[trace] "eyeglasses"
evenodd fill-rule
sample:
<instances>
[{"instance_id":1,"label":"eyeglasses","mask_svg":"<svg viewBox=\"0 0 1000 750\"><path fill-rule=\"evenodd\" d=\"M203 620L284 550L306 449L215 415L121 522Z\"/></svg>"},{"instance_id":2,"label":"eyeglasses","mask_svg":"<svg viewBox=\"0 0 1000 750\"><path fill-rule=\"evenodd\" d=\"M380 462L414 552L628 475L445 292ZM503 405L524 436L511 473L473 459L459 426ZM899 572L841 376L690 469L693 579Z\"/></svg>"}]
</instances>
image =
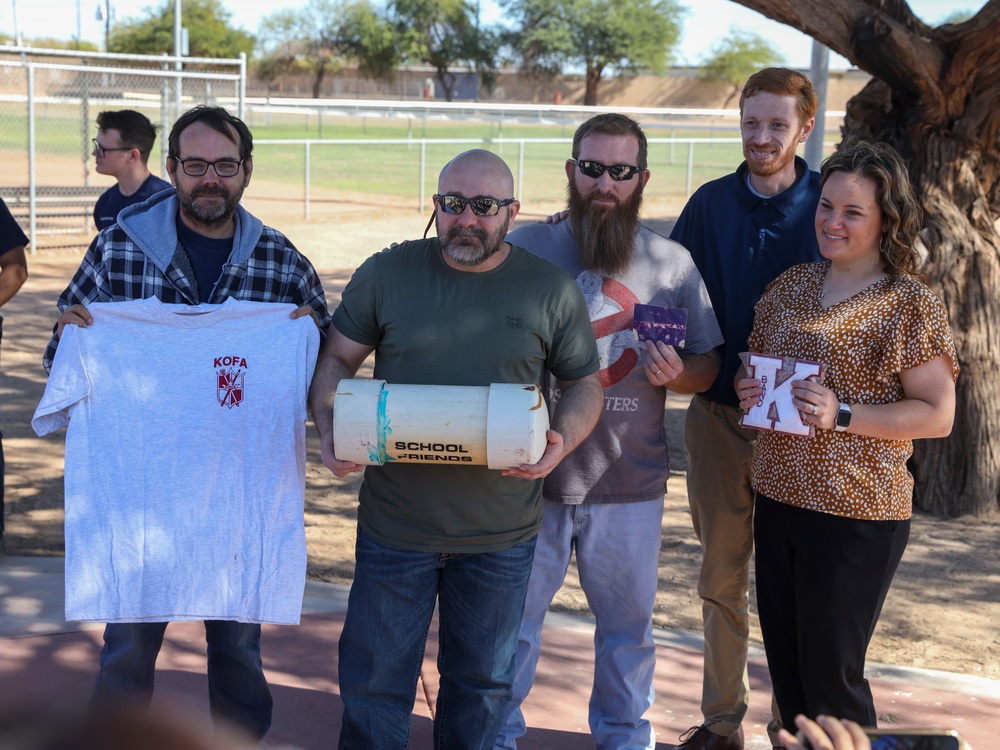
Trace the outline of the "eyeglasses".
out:
<instances>
[{"instance_id":1,"label":"eyeglasses","mask_svg":"<svg viewBox=\"0 0 1000 750\"><path fill-rule=\"evenodd\" d=\"M107 152L120 151L130 151L135 147L121 147L109 148L101 145L96 138L92 138L93 150L97 155L103 158Z\"/></svg>"},{"instance_id":2,"label":"eyeglasses","mask_svg":"<svg viewBox=\"0 0 1000 750\"><path fill-rule=\"evenodd\" d=\"M444 195L436 194L432 197L446 214L460 215L468 204L476 216L483 217L497 215L501 207L507 206L515 202L516 198L498 199L490 197L479 196L471 198L466 198L455 195Z\"/></svg>"},{"instance_id":3,"label":"eyeglasses","mask_svg":"<svg viewBox=\"0 0 1000 750\"><path fill-rule=\"evenodd\" d=\"M228 178L236 176L239 172L241 167L244 163L244 159L237 161L228 159L211 162L205 160L193 158L189 159L182 159L172 156L171 158L180 165L186 175L196 177L205 175L211 166L218 177Z\"/></svg>"},{"instance_id":4,"label":"eyeglasses","mask_svg":"<svg viewBox=\"0 0 1000 750\"><path fill-rule=\"evenodd\" d=\"M630 180L640 171L639 167L624 164L610 165L605 165L596 161L571 159L585 176L596 179L600 177L606 170L613 181L623 181Z\"/></svg>"}]
</instances>

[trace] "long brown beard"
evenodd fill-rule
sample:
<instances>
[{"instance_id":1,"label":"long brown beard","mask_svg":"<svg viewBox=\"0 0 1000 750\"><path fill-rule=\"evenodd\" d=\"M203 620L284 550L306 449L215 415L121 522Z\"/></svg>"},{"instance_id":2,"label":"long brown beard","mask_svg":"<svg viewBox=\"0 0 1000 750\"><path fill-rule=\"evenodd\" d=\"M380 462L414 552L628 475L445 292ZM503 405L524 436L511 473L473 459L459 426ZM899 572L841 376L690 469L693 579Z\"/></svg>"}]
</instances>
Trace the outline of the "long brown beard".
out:
<instances>
[{"instance_id":1,"label":"long brown beard","mask_svg":"<svg viewBox=\"0 0 1000 750\"><path fill-rule=\"evenodd\" d=\"M623 203L614 194L603 194L595 190L587 197L580 193L574 179L569 179L568 187L569 220L575 236L582 264L588 270L601 273L608 277L622 274L630 265L634 250L635 231L639 222L639 213L642 203L643 185L639 186ZM595 197L615 201L616 205L610 208L593 206L590 199Z\"/></svg>"}]
</instances>

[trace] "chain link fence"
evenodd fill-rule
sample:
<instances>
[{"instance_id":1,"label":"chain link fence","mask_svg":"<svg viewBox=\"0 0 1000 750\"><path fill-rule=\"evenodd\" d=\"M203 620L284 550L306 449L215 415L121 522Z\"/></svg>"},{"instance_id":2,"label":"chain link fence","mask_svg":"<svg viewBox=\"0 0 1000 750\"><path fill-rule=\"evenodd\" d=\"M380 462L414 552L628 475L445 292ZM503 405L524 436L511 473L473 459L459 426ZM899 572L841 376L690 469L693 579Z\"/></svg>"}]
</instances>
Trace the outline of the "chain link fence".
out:
<instances>
[{"instance_id":1,"label":"chain link fence","mask_svg":"<svg viewBox=\"0 0 1000 750\"><path fill-rule=\"evenodd\" d=\"M165 177L163 138L178 115L196 104L217 104L243 116L246 85L246 58L223 60L36 50L29 48L0 48L0 159L5 167L0 182L0 195L32 241L31 248L60 246L60 235L93 234L92 206L101 193L113 184L113 178L95 174L91 140L96 134L96 114L106 110L136 109L162 128L150 158L150 171Z\"/></svg>"}]
</instances>

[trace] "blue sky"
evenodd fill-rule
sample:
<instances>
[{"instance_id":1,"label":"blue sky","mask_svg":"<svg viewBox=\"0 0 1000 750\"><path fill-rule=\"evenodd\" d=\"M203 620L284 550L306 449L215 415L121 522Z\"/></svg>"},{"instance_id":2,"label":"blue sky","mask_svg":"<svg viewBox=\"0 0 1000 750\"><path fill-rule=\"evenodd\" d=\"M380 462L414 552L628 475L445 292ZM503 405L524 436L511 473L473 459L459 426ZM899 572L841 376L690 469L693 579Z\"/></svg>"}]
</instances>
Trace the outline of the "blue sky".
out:
<instances>
[{"instance_id":1,"label":"blue sky","mask_svg":"<svg viewBox=\"0 0 1000 750\"><path fill-rule=\"evenodd\" d=\"M812 40L799 32L774 22L729 0L678 0L688 8L681 45L675 63L697 65L723 37L727 37L733 28L757 33L771 41L785 55L786 63L796 67L809 68ZM79 33L82 38L99 44L103 42L104 24L95 18L98 5L103 12L107 0L0 0L0 31L13 34L16 19L18 31L26 37L50 36L69 40ZM307 0L287 0L279 5L272 0L222 0L222 4L231 12L233 24L255 33L261 18L274 11L276 7L293 8L304 5ZM926 22L934 24L956 10L976 11L985 4L984 0L910 0L911 9ZM141 17L147 8L160 6L164 0L109 0L116 18ZM483 19L487 22L501 20L504 14L495 0L481 0ZM831 60L831 69L847 67L846 60L838 57Z\"/></svg>"}]
</instances>

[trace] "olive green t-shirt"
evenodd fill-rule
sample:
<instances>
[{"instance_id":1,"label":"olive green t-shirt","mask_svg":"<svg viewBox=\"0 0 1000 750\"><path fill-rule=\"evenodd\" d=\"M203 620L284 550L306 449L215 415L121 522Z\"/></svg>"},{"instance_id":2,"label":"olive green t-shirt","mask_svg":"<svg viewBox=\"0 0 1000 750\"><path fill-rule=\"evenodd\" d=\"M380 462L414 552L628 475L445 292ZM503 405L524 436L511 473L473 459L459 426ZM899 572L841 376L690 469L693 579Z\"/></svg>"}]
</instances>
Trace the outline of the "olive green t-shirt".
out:
<instances>
[{"instance_id":1,"label":"olive green t-shirt","mask_svg":"<svg viewBox=\"0 0 1000 750\"><path fill-rule=\"evenodd\" d=\"M454 270L444 262L437 238L407 243L372 256L359 267L345 289L332 322L342 334L359 343L376 346L374 376L391 384L425 384L487 386L493 383L543 383L549 370L560 380L574 380L597 372L599 361L585 302L574 280L559 268L515 246L500 267L484 273ZM541 482L502 476L500 471L480 466L391 464L367 467L359 497L359 523L365 532L383 544L421 551L491 552L526 541L536 534L541 520Z\"/></svg>"}]
</instances>

